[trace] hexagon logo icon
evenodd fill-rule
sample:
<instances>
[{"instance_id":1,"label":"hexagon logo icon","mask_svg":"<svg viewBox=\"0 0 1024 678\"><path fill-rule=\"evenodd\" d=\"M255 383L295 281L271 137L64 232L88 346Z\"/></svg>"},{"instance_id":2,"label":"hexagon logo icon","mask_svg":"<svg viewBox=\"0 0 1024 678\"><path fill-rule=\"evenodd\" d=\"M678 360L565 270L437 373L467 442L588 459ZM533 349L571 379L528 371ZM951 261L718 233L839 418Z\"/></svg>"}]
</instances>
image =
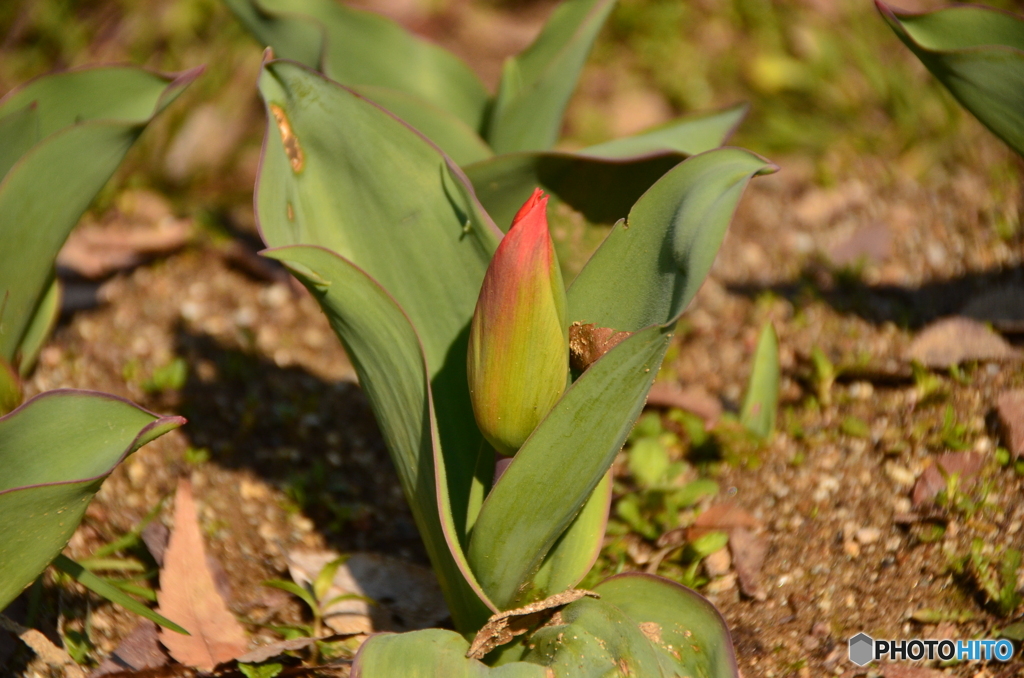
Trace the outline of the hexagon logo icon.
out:
<instances>
[{"instance_id":1,"label":"hexagon logo icon","mask_svg":"<svg viewBox=\"0 0 1024 678\"><path fill-rule=\"evenodd\" d=\"M866 634L862 632L849 639L849 657L850 661L859 666L865 666L874 659L874 640Z\"/></svg>"}]
</instances>

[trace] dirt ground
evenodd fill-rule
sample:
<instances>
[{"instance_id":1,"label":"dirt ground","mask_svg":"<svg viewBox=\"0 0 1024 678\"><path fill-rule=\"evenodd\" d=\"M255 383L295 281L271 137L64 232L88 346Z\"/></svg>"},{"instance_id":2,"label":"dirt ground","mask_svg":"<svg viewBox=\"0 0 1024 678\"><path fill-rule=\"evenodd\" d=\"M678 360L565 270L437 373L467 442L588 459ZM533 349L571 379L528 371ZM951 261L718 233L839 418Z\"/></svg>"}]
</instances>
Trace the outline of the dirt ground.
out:
<instances>
[{"instance_id":1,"label":"dirt ground","mask_svg":"<svg viewBox=\"0 0 1024 678\"><path fill-rule=\"evenodd\" d=\"M719 436L712 456L697 456L684 431L670 452L685 465L684 478L712 477L721 490L676 522L682 526L709 506L730 500L755 519L768 552L757 578L761 595L742 594L730 567L703 578L702 590L726 616L745 677L861 675L847 659L847 639L861 630L877 638L992 638L1020 619L1020 570L1001 572L1008 551L1024 549L1024 470L998 450L1009 445L994 410L1000 393L1024 386L1024 363L1017 359L972 360L963 336L946 337L943 345L966 349L968 357L958 369L914 370L906 355L930 322L961 313L989 323L1017 347L1024 336L1024 230L1020 227L1022 162L974 121L943 99L943 121L917 142L885 147L895 122L881 114L864 113L826 148L776 147L763 139L772 122L756 112L765 92L739 77L716 91L709 105L752 97L756 113L738 141L770 156L782 171L751 183L709 279L686 314L660 380L696 390L728 411L739 408L758 331L770 319L779 334L783 377L778 432L767 445L750 447ZM265 642L279 638L267 625L300 621L305 611L294 598L259 583L287 576L286 554L297 548L378 552L425 564L425 554L355 372L313 300L273 263L259 261L250 199L263 117L252 90L259 49L232 32L235 74L211 74L213 90L232 92L238 132L224 156L134 180L153 153L167 153L183 126L180 117L150 131L86 221L146 223L169 216L195 223L195 235L185 249L93 283L69 276L68 309L29 383L27 396L55 388L86 388L123 395L155 411L183 414L189 424L135 453L106 481L67 551L80 559L132 529L186 477L191 477L208 546L230 581L232 611ZM683 102L660 89L639 58L617 71L615 51L631 39L624 18L603 38L571 111L567 132L578 142L603 132L622 133L685 108ZM458 50L493 83L502 56L527 43L548 9L470 11L458 2L435 14L399 0L380 8ZM69 586L47 586L43 630L88 629L90 663L101 661L135 625L135 617ZM940 453L976 451L984 463L976 476L914 505L914 486ZM920 673L878 666L864 676L1024 676L1020 654L1011 663L915 664ZM625 530L610 536L598 570L646 569L657 541ZM713 43L727 4L703 0L693 31ZM116 40L94 28L83 29L87 55L119 54ZM34 677L47 671L22 653L1 670ZM898 57L918 89L941 96L910 58ZM211 15L211 32L232 25L224 8L195 2ZM862 148L853 138L858 126L878 128L873 147ZM626 448L618 465L620 495L631 491ZM827 14L827 4L805 0L778 5ZM80 18L85 25L107 9L93 2ZM670 410L654 408L667 430L677 426ZM897 46L879 20L879 45ZM106 25L121 26L121 10L110 9ZM673 576L671 558L659 572ZM175 360L187 367L175 378Z\"/></svg>"}]
</instances>

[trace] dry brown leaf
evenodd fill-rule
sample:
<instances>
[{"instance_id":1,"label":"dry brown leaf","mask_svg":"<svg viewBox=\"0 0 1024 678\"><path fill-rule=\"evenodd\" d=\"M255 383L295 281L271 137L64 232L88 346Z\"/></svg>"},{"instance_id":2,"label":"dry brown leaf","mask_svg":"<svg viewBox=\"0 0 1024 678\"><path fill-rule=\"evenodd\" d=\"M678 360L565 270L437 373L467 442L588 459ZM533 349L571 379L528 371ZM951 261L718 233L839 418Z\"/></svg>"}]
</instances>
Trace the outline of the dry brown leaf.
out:
<instances>
[{"instance_id":1,"label":"dry brown leaf","mask_svg":"<svg viewBox=\"0 0 1024 678\"><path fill-rule=\"evenodd\" d=\"M713 427L720 417L722 412L721 402L700 386L691 386L684 388L676 383L660 382L655 382L648 395L647 406L658 407L678 408L697 415L704 420L706 429Z\"/></svg>"},{"instance_id":2,"label":"dry brown leaf","mask_svg":"<svg viewBox=\"0 0 1024 678\"><path fill-rule=\"evenodd\" d=\"M370 553L353 553L337 570L325 598L329 600L341 595L352 594L368 598L377 604L372 605L365 600L355 598L335 602L326 609L324 621L331 629L340 634L371 633L377 631L409 631L435 626L449 615L434 573L429 569L392 557ZM338 558L339 554L328 551L294 551L288 554L289 573L294 581L301 586L314 580L326 564Z\"/></svg>"},{"instance_id":3,"label":"dry brown leaf","mask_svg":"<svg viewBox=\"0 0 1024 678\"><path fill-rule=\"evenodd\" d=\"M1005 445L1011 454L1016 458L1024 457L1024 390L1005 391L998 397L996 407Z\"/></svg>"},{"instance_id":4,"label":"dry brown leaf","mask_svg":"<svg viewBox=\"0 0 1024 678\"><path fill-rule=\"evenodd\" d=\"M553 615L556 610L586 596L599 598L598 594L584 590L572 589L519 608L492 615L487 622L476 635L467 653L468 658L481 659L494 649L510 642L517 636L525 634L542 622L545 618Z\"/></svg>"},{"instance_id":5,"label":"dry brown leaf","mask_svg":"<svg viewBox=\"0 0 1024 678\"><path fill-rule=\"evenodd\" d=\"M287 640L280 641L259 647L236 658L239 663L247 663L258 664L289 651L294 651L306 648L316 643L320 639L309 637L300 637Z\"/></svg>"},{"instance_id":6,"label":"dry brown leaf","mask_svg":"<svg viewBox=\"0 0 1024 678\"><path fill-rule=\"evenodd\" d=\"M687 529L687 540L692 541L712 531L723 531L727 533L729 548L732 555L733 565L740 583L741 590L746 595L763 601L766 597L759 585L759 577L768 548L767 542L758 534L762 524L753 516L733 502L724 502L711 507L699 515L692 526Z\"/></svg>"},{"instance_id":7,"label":"dry brown leaf","mask_svg":"<svg viewBox=\"0 0 1024 678\"><path fill-rule=\"evenodd\" d=\"M689 529L687 535L688 539L692 541L712 531L721 531L730 532L737 528L757 529L761 526L759 521L739 506L732 502L724 502L715 505L700 514Z\"/></svg>"},{"instance_id":8,"label":"dry brown leaf","mask_svg":"<svg viewBox=\"0 0 1024 678\"><path fill-rule=\"evenodd\" d=\"M116 271L134 267L154 256L173 252L187 244L192 234L192 221L169 217L149 226L118 221L104 224L96 223L86 223L73 231L57 257L57 264L89 279L102 278Z\"/></svg>"},{"instance_id":9,"label":"dry brown leaf","mask_svg":"<svg viewBox=\"0 0 1024 678\"><path fill-rule=\"evenodd\" d=\"M123 639L115 650L91 673L89 678L97 678L113 673L129 670L135 671L165 666L170 660L158 641L158 627L154 622L144 619L137 624L130 634Z\"/></svg>"},{"instance_id":10,"label":"dry brown leaf","mask_svg":"<svg viewBox=\"0 0 1024 678\"><path fill-rule=\"evenodd\" d=\"M175 502L174 527L164 557L165 563L160 575L160 589L158 593L158 611L188 630L191 635L185 636L166 629L160 630L160 639L173 658L183 664L207 671L211 670L218 664L233 659L246 651L247 641L243 628L228 609L216 586L208 565L190 483L182 478L178 484Z\"/></svg>"},{"instance_id":11,"label":"dry brown leaf","mask_svg":"<svg viewBox=\"0 0 1024 678\"><path fill-rule=\"evenodd\" d=\"M579 322L573 322L569 329L570 361L572 369L581 372L587 369L591 364L632 334L631 332L619 331L608 328L597 327L592 324L583 324Z\"/></svg>"},{"instance_id":12,"label":"dry brown leaf","mask_svg":"<svg viewBox=\"0 0 1024 678\"><path fill-rule=\"evenodd\" d=\"M944 453L925 469L915 484L912 498L913 504L916 508L931 500L946 488L946 480L943 474L947 475L958 474L961 482L971 481L978 474L984 465L985 459L981 454L973 452L959 452L957 453Z\"/></svg>"},{"instance_id":13,"label":"dry brown leaf","mask_svg":"<svg viewBox=\"0 0 1024 678\"><path fill-rule=\"evenodd\" d=\"M953 317L940 320L926 327L912 342L906 354L907 359L919 362L927 367L943 369L968 361L995 361L1017 359L1021 354L1000 336L981 323L964 317Z\"/></svg>"},{"instance_id":14,"label":"dry brown leaf","mask_svg":"<svg viewBox=\"0 0 1024 678\"><path fill-rule=\"evenodd\" d=\"M760 600L766 600L766 595L760 587L760 574L768 549L768 545L765 539L748 528L742 527L736 527L729 532L729 548L732 553L733 566L739 580L741 590L745 595Z\"/></svg>"}]
</instances>

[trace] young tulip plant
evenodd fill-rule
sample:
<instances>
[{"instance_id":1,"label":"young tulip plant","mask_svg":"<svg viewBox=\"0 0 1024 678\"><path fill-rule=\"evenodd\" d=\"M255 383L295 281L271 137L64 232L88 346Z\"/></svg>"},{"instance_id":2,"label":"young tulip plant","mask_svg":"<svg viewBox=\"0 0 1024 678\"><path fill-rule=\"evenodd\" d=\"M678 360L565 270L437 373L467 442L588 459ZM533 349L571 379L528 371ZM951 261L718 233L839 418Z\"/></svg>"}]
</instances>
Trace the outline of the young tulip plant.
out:
<instances>
[{"instance_id":1,"label":"young tulip plant","mask_svg":"<svg viewBox=\"0 0 1024 678\"><path fill-rule=\"evenodd\" d=\"M97 392L63 389L46 392L23 403L22 380L30 374L38 354L56 322L60 309L60 287L54 273L54 259L70 232L146 126L198 76L201 68L168 77L129 66L87 68L42 77L8 93L0 103L0 462L0 612L51 563L92 590L136 612L177 630L183 630L60 554L83 517L89 501L120 460L148 442L184 423L181 417L156 415L120 398Z\"/></svg>"},{"instance_id":2,"label":"young tulip plant","mask_svg":"<svg viewBox=\"0 0 1024 678\"><path fill-rule=\"evenodd\" d=\"M615 4L615 0L566 0L558 5L532 45L505 62L497 92L492 97L475 73L459 57L409 32L386 17L342 5L336 0L224 0L241 22L263 45L270 46L277 57L297 61L379 104L427 136L463 169L482 205L501 228L506 228L519 208L538 185L594 223L610 224L625 216L639 197L661 176L687 156L716 148L726 140L747 112L745 104L710 114L677 119L644 132L571 152L552 150L562 129L564 114L593 44Z\"/></svg>"},{"instance_id":3,"label":"young tulip plant","mask_svg":"<svg viewBox=\"0 0 1024 678\"><path fill-rule=\"evenodd\" d=\"M916 14L893 9L879 0L874 0L878 11L901 40L968 111L1019 154L1024 156L1024 19L1009 13L978 5L956 6L932 12Z\"/></svg>"},{"instance_id":4,"label":"young tulip plant","mask_svg":"<svg viewBox=\"0 0 1024 678\"><path fill-rule=\"evenodd\" d=\"M456 631L433 629L369 638L355 659L353 675L368 678L398 676L677 676L737 676L734 654L726 625L713 606L694 592L662 578L635 572L611 577L587 592L574 589L593 565L602 545L611 494L610 468L640 412L680 317L709 271L741 194L751 177L773 171L774 165L741 148L720 148L689 157L653 181L565 290L545 217L546 195L535 189L501 231L477 199L473 185L455 162L424 135L368 99L297 62L266 60L259 83L269 120L254 202L267 256L284 262L313 294L348 352L376 418L446 599Z\"/></svg>"}]
</instances>

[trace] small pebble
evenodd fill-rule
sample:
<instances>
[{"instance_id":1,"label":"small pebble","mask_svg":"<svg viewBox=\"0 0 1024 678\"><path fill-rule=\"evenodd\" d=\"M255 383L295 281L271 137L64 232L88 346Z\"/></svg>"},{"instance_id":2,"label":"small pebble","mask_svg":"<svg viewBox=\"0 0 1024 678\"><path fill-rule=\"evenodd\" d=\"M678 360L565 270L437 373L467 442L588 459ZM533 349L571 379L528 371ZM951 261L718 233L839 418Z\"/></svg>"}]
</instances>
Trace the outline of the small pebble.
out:
<instances>
[{"instance_id":1,"label":"small pebble","mask_svg":"<svg viewBox=\"0 0 1024 678\"><path fill-rule=\"evenodd\" d=\"M731 558L727 548L723 548L712 553L705 558L704 562L704 566L709 577L716 577L724 575L728 572L731 566Z\"/></svg>"},{"instance_id":2,"label":"small pebble","mask_svg":"<svg viewBox=\"0 0 1024 678\"><path fill-rule=\"evenodd\" d=\"M862 528L856 531L855 536L856 541L863 545L873 544L879 540L881 536L881 530L873 527L869 527L867 528Z\"/></svg>"}]
</instances>

